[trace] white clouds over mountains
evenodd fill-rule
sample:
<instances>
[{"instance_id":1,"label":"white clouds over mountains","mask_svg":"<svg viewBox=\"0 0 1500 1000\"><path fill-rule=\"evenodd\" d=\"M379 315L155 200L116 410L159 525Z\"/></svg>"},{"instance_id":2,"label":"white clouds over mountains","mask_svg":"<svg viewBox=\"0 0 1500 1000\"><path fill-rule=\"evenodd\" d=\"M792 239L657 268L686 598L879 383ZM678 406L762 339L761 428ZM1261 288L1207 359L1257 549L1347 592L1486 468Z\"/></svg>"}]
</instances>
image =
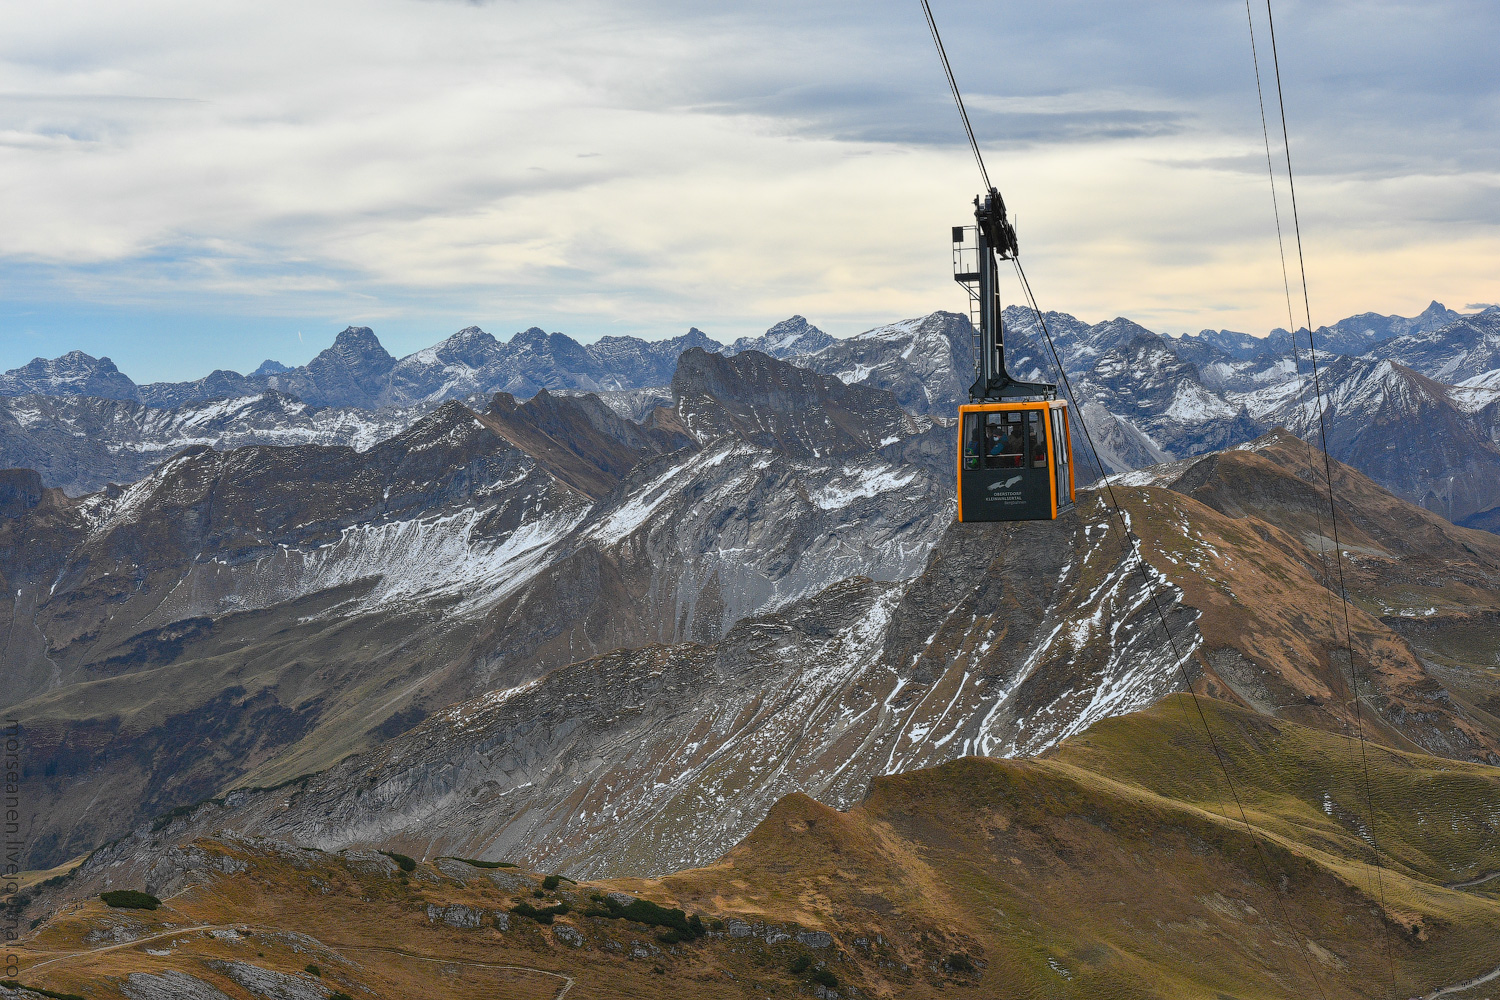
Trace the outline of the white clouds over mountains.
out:
<instances>
[{"instance_id":1,"label":"white clouds over mountains","mask_svg":"<svg viewBox=\"0 0 1500 1000\"><path fill-rule=\"evenodd\" d=\"M537 323L585 337L608 331L667 336L695 323L724 340L796 311L840 333L960 302L947 277L947 226L960 222L977 183L915 2L741 5L370 2L2 4L7 29L0 41L0 253L0 364L47 352L27 331L65 333L74 312L157 317L158 332L112 351L134 370L170 376L172 338L194 336L181 314L289 317L308 324L372 323L398 351L458 322L517 329ZM1123 313L1160 328L1265 328L1284 322L1243 8L1231 3L935 3L994 174L1016 210L1033 276L1048 304L1090 316ZM1485 43L1500 25L1493 4L1284 3L1278 28L1316 301L1329 315L1410 309L1418 300L1495 298L1500 261L1496 77ZM224 366L254 367L226 342ZM106 330L86 346L110 354Z\"/></svg>"}]
</instances>

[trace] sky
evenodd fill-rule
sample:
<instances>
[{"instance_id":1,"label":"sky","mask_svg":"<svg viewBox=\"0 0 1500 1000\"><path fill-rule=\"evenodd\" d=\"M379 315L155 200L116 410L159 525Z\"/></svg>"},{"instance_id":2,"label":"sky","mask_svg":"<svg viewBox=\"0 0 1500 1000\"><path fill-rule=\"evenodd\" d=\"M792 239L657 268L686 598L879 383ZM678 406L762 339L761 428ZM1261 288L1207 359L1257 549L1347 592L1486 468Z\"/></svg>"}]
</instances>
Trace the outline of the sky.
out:
<instances>
[{"instance_id":1,"label":"sky","mask_svg":"<svg viewBox=\"0 0 1500 1000\"><path fill-rule=\"evenodd\" d=\"M968 222L980 183L917 1L721 3L391 0L48 2L0 0L0 370L73 349L110 357L139 383L309 360L346 325L368 325L398 357L476 324L502 338L534 325L590 342L603 334L672 337L694 326L725 342L799 313L835 336L967 303L950 276L949 227ZM1123 315L1163 333L1224 327L1259 334L1288 323L1245 4L1214 0L932 0L990 172L1016 219L1023 259L1041 305L1093 322ZM1500 300L1500 71L1493 57L1500 7L1491 0L1275 2L1275 20L1313 324L1367 311L1415 315L1434 298L1462 311ZM1276 161L1281 155L1264 0L1252 0ZM1294 251L1283 165L1279 207Z\"/></svg>"}]
</instances>

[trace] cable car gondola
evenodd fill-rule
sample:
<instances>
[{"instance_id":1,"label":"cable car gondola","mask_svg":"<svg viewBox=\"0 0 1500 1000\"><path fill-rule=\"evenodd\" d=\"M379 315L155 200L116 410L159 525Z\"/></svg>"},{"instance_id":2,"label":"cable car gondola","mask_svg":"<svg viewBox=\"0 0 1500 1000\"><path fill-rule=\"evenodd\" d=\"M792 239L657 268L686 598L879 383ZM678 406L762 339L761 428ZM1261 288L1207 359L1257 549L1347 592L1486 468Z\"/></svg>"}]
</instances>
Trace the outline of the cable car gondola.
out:
<instances>
[{"instance_id":1,"label":"cable car gondola","mask_svg":"<svg viewBox=\"0 0 1500 1000\"><path fill-rule=\"evenodd\" d=\"M959 406L957 482L958 521L1051 520L1072 507L1075 495L1067 401L1058 399L1055 384L1013 380L1005 366L1002 318L998 294L998 261L1012 259L1017 251L1016 236L999 193L993 186L983 198L975 197L975 227L953 227L954 278L968 290L975 329L976 379L969 391L970 403Z\"/></svg>"}]
</instances>

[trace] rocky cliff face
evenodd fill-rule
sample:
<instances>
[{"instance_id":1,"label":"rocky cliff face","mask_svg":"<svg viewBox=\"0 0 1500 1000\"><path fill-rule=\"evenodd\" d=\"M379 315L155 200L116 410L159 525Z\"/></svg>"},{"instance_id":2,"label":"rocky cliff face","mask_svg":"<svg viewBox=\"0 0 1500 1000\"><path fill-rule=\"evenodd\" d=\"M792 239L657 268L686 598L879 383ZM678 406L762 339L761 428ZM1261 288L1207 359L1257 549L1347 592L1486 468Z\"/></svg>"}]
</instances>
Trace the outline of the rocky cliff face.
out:
<instances>
[{"instance_id":1,"label":"rocky cliff face","mask_svg":"<svg viewBox=\"0 0 1500 1000\"><path fill-rule=\"evenodd\" d=\"M1036 751L1109 711L1143 707L1179 684L1161 631L1152 629L1137 577L1121 571L1108 547L1080 572L1072 572L1090 553L1077 524L1038 533L955 527L933 556L940 568L911 588L852 578L774 614L741 622L718 642L623 650L560 668L526 685L500 690L436 715L407 736L307 781L291 796L239 796L210 821L326 849L365 841L404 844L421 829L427 846L445 853L525 857L575 873L645 873L710 862L744 835L783 794L802 790L830 803L857 803L871 777L973 753ZM1112 649L1106 632L1062 632L1056 625L1092 595L1104 606L1124 613L1119 627L1134 638ZM1035 713L1068 689L1100 693L1065 712ZM1180 640L1193 644L1191 620L1179 617Z\"/></svg>"},{"instance_id":2,"label":"rocky cliff face","mask_svg":"<svg viewBox=\"0 0 1500 1000\"><path fill-rule=\"evenodd\" d=\"M950 417L959 400L967 400L967 390L973 380L972 329L966 317L954 313L938 312L928 316L879 327L825 347L814 353L795 357L795 363L851 384L862 384L891 391L903 407L916 414Z\"/></svg>"},{"instance_id":3,"label":"rocky cliff face","mask_svg":"<svg viewBox=\"0 0 1500 1000\"><path fill-rule=\"evenodd\" d=\"M837 457L872 451L924 431L931 422L916 420L899 405L894 394L859 383L851 384L785 363L753 351L726 358L695 349L683 354L671 384L679 419L693 437L704 442L729 435L800 458L813 459Z\"/></svg>"},{"instance_id":4,"label":"rocky cliff face","mask_svg":"<svg viewBox=\"0 0 1500 1000\"><path fill-rule=\"evenodd\" d=\"M36 469L48 483L75 497L101 490L109 483L128 485L146 477L155 467L186 447L205 446L221 451L252 445L292 446L305 444L344 445L363 451L401 432L434 407L429 405L379 410L311 406L272 390L253 395L161 409L131 400L84 395L72 396L28 395L14 397L0 396L0 466Z\"/></svg>"},{"instance_id":5,"label":"rocky cliff face","mask_svg":"<svg viewBox=\"0 0 1500 1000\"><path fill-rule=\"evenodd\" d=\"M735 354L753 350L780 359L784 359L813 354L836 343L834 338L810 323L801 315L795 315L770 327L765 334L754 338L740 337L724 353Z\"/></svg>"},{"instance_id":6,"label":"rocky cliff face","mask_svg":"<svg viewBox=\"0 0 1500 1000\"><path fill-rule=\"evenodd\" d=\"M1397 362L1439 382L1454 384L1500 369L1500 309L1491 308L1478 315L1458 317L1451 323L1437 329L1416 331L1388 341L1363 356Z\"/></svg>"},{"instance_id":7,"label":"rocky cliff face","mask_svg":"<svg viewBox=\"0 0 1500 1000\"><path fill-rule=\"evenodd\" d=\"M1461 389L1439 383L1395 362L1342 357L1321 368L1319 381L1324 393L1323 419L1330 453L1361 470L1399 496L1460 523L1500 504L1500 446L1496 417L1500 412L1500 391L1486 388ZM1299 382L1273 386L1244 397L1263 422L1283 426L1309 441L1320 440L1319 416L1312 404L1311 380L1303 393Z\"/></svg>"},{"instance_id":8,"label":"rocky cliff face","mask_svg":"<svg viewBox=\"0 0 1500 1000\"><path fill-rule=\"evenodd\" d=\"M139 388L139 399L155 407L176 407L186 403L253 395L269 389L317 406L377 407L382 404L383 390L395 362L368 327L349 327L337 335L333 345L320 353L305 366L289 369L276 364L274 371L265 364L251 376L220 370L203 379L185 383L154 383Z\"/></svg>"}]
</instances>

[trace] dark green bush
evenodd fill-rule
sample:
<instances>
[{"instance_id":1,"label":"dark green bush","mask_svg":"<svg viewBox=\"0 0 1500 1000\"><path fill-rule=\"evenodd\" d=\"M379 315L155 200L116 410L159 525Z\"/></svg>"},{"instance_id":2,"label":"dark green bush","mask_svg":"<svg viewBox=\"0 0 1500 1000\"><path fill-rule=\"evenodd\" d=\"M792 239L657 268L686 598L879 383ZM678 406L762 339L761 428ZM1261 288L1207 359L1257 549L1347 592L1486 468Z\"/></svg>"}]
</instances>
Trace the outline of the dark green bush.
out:
<instances>
[{"instance_id":1,"label":"dark green bush","mask_svg":"<svg viewBox=\"0 0 1500 1000\"><path fill-rule=\"evenodd\" d=\"M825 968L821 968L813 971L810 976L811 982L829 989L835 988L838 984L838 980L835 974Z\"/></svg>"},{"instance_id":2,"label":"dark green bush","mask_svg":"<svg viewBox=\"0 0 1500 1000\"><path fill-rule=\"evenodd\" d=\"M509 910L513 914L530 918L544 924L551 924L554 917L568 913L571 907L564 901L549 907L538 908L522 900Z\"/></svg>"},{"instance_id":3,"label":"dark green bush","mask_svg":"<svg viewBox=\"0 0 1500 1000\"><path fill-rule=\"evenodd\" d=\"M379 852L394 861L403 872L413 872L418 863L412 858L408 856L394 852L383 850Z\"/></svg>"},{"instance_id":4,"label":"dark green bush","mask_svg":"<svg viewBox=\"0 0 1500 1000\"><path fill-rule=\"evenodd\" d=\"M34 887L34 891L40 892L49 889L58 887L72 879L83 866L79 864L60 875L51 877L39 883Z\"/></svg>"},{"instance_id":5,"label":"dark green bush","mask_svg":"<svg viewBox=\"0 0 1500 1000\"><path fill-rule=\"evenodd\" d=\"M971 974L976 971L976 967L969 957L961 953L951 953L944 962L945 967L950 973Z\"/></svg>"},{"instance_id":6,"label":"dark green bush","mask_svg":"<svg viewBox=\"0 0 1500 1000\"><path fill-rule=\"evenodd\" d=\"M800 975L808 970L812 964L812 960L810 956L803 954L796 957L790 962L788 968L791 973Z\"/></svg>"},{"instance_id":7,"label":"dark green bush","mask_svg":"<svg viewBox=\"0 0 1500 1000\"><path fill-rule=\"evenodd\" d=\"M543 889L549 891L557 889L561 881L561 877L555 873L544 877L542 884Z\"/></svg>"},{"instance_id":8,"label":"dark green bush","mask_svg":"<svg viewBox=\"0 0 1500 1000\"><path fill-rule=\"evenodd\" d=\"M321 970L319 966L315 964L310 963L305 966L305 971L313 976L321 978Z\"/></svg>"},{"instance_id":9,"label":"dark green bush","mask_svg":"<svg viewBox=\"0 0 1500 1000\"><path fill-rule=\"evenodd\" d=\"M453 857L453 859L477 868L486 869L514 868L518 867L516 864L502 861L491 861L457 857Z\"/></svg>"},{"instance_id":10,"label":"dark green bush","mask_svg":"<svg viewBox=\"0 0 1500 1000\"><path fill-rule=\"evenodd\" d=\"M595 898L603 904L583 911L585 915L615 919L622 919L667 929L657 938L668 943L694 940L703 936L707 931L700 915L689 917L679 908L666 908L647 900L634 899L628 904L622 904L613 899L595 894Z\"/></svg>"},{"instance_id":11,"label":"dark green bush","mask_svg":"<svg viewBox=\"0 0 1500 1000\"><path fill-rule=\"evenodd\" d=\"M329 994L326 1000L354 1000L349 994L340 991L336 991Z\"/></svg>"},{"instance_id":12,"label":"dark green bush","mask_svg":"<svg viewBox=\"0 0 1500 1000\"><path fill-rule=\"evenodd\" d=\"M109 906L117 908L155 910L161 905L161 901L156 897L147 893L135 890L114 890L101 893L100 898Z\"/></svg>"}]
</instances>

